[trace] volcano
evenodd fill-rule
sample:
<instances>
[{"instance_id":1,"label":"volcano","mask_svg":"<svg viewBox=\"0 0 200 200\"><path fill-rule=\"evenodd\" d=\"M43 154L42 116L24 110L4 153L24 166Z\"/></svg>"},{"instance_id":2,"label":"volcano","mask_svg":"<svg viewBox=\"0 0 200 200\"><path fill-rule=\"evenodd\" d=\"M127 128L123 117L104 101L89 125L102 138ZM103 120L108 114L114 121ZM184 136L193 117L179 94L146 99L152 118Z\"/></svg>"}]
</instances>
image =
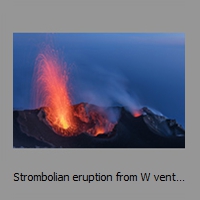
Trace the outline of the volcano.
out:
<instances>
[{"instance_id":1,"label":"volcano","mask_svg":"<svg viewBox=\"0 0 200 200\"><path fill-rule=\"evenodd\" d=\"M86 103L79 103L81 104L72 105L71 108L73 115L72 117L76 128L72 127L65 130L53 127L51 125L48 121L45 112L49 107L42 107L38 109L31 110L13 111L13 147L16 148L81 148L185 148L185 130L173 119L169 119L163 116L156 114L148 108L144 107L139 111L140 115L134 115L128 111L125 107L112 107L104 108L94 105ZM113 121L112 117L109 117L110 113L115 113L119 117Z\"/></svg>"},{"instance_id":2,"label":"volcano","mask_svg":"<svg viewBox=\"0 0 200 200\"><path fill-rule=\"evenodd\" d=\"M17 148L21 147L30 148L42 147L63 148L185 148L185 131L176 121L157 114L147 107L139 108L131 97L120 87L118 87L119 81L116 86L118 93L114 98L120 106L116 107L101 107L96 105L85 103L73 104L73 95L76 91L71 84L70 80L72 77L68 66L59 52L53 46L44 43L41 48L35 60L35 64L33 73L31 99L33 110L17 110L13 112L13 146ZM120 95L120 98L116 97ZM128 107L123 107L125 105Z\"/></svg>"}]
</instances>

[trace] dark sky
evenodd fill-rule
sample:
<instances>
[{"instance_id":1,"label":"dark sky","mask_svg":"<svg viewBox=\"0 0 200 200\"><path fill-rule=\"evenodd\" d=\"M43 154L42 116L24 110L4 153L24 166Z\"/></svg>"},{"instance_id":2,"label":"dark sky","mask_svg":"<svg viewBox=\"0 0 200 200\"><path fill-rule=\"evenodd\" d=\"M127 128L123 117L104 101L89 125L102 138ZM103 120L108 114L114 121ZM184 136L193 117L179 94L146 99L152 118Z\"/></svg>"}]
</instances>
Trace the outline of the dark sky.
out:
<instances>
[{"instance_id":1,"label":"dark sky","mask_svg":"<svg viewBox=\"0 0 200 200\"><path fill-rule=\"evenodd\" d=\"M51 34L13 33L13 105L14 109L23 109L31 108L31 88L34 64L42 43L51 43L54 48L59 51L60 55L67 64L69 73L69 81L73 103L86 102L107 106L120 104L126 106L130 109L137 107L147 106L160 112L167 117L177 120L181 125L185 127L185 35L181 33L155 33L144 34L124 33L83 33Z\"/></svg>"}]
</instances>

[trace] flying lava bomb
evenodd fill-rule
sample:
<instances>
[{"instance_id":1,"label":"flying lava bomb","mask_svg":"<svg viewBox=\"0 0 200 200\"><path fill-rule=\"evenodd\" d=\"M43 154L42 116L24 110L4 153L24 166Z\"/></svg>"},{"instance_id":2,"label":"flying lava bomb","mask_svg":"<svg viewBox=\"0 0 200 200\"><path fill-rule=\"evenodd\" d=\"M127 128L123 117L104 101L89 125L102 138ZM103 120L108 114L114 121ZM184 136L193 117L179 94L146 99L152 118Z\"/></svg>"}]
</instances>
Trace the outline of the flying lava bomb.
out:
<instances>
[{"instance_id":1,"label":"flying lava bomb","mask_svg":"<svg viewBox=\"0 0 200 200\"><path fill-rule=\"evenodd\" d=\"M66 130L74 125L72 115L72 110L71 105L68 88L67 89L68 77L65 65L60 61L56 51L54 51L51 47L47 45L41 53L37 56L34 74L34 81L33 86L34 96L33 94L35 107L45 106L44 110L46 117L47 122L54 128L55 132L60 132Z\"/></svg>"}]
</instances>

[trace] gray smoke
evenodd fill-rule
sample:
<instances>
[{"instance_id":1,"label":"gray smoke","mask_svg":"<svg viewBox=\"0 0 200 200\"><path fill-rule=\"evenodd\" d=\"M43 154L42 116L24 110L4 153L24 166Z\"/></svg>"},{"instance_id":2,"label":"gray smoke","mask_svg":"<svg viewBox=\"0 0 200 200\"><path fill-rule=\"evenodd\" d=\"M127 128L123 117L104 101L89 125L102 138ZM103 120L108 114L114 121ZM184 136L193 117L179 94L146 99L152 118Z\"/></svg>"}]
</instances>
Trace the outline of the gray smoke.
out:
<instances>
[{"instance_id":1,"label":"gray smoke","mask_svg":"<svg viewBox=\"0 0 200 200\"><path fill-rule=\"evenodd\" d=\"M72 79L74 91L76 91L76 93L72 95L75 97L75 103L84 102L97 105L103 107L118 106L122 106L127 108L132 114L134 110L137 110L141 108L138 98L134 91L129 87L129 81L126 77L122 72L116 68L115 70L103 67L98 66L94 66L87 70L84 70L84 68L78 67L76 69L77 74L75 74L71 77L76 77L74 80ZM113 120L115 115L116 117L116 113L110 113L109 114Z\"/></svg>"}]
</instances>

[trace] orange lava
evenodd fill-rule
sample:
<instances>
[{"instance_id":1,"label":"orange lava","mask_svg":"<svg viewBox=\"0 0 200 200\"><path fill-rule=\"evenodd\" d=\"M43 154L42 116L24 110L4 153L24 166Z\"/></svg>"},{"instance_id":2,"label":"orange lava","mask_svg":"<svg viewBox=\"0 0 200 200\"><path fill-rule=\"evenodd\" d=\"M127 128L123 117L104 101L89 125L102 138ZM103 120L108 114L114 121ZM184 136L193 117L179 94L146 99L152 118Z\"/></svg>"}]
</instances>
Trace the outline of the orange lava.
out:
<instances>
[{"instance_id":1,"label":"orange lava","mask_svg":"<svg viewBox=\"0 0 200 200\"><path fill-rule=\"evenodd\" d=\"M73 120L72 116L71 103L69 95L69 91L67 86L68 80L68 75L66 71L66 65L60 60L57 52L49 46L45 46L37 57L35 66L34 71L34 103L37 108L44 106L45 108L46 119L51 126L57 131L59 132L59 129L63 129L65 130L73 126Z\"/></svg>"},{"instance_id":2,"label":"orange lava","mask_svg":"<svg viewBox=\"0 0 200 200\"><path fill-rule=\"evenodd\" d=\"M96 127L96 131L95 136L99 135L100 134L104 134L106 131L104 127Z\"/></svg>"},{"instance_id":3,"label":"orange lava","mask_svg":"<svg viewBox=\"0 0 200 200\"><path fill-rule=\"evenodd\" d=\"M141 111L134 111L133 114L134 117L138 117L142 115Z\"/></svg>"}]
</instances>

